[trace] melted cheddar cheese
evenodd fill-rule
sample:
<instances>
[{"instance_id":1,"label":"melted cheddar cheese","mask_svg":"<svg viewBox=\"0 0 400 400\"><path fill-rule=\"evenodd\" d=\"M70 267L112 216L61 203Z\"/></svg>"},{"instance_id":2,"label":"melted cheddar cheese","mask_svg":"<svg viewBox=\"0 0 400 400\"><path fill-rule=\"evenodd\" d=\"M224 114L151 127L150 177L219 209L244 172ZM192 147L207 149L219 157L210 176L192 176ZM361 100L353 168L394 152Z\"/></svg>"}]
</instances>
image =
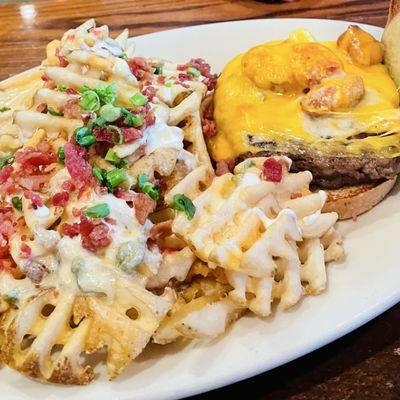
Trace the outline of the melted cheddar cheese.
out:
<instances>
[{"instance_id":1,"label":"melted cheddar cheese","mask_svg":"<svg viewBox=\"0 0 400 400\"><path fill-rule=\"evenodd\" d=\"M217 161L237 157L248 152L253 153L262 150L299 151L303 145L325 154L339 154L364 155L370 153L383 157L394 157L400 155L400 114L397 87L383 64L362 65L354 61L348 51L334 42L317 42L305 31L298 31L291 34L288 40L269 42L251 49L247 53L239 55L227 64L218 80L214 98L214 116L218 133L207 142L213 158ZM306 94L307 78L320 74L323 69L329 70L331 64L344 76L355 76L361 78L364 86L364 92L361 100L351 107L331 111L317 116L309 114L302 109L301 102ZM369 136L362 138L354 138L353 136L365 133ZM338 105L350 103L344 101ZM326 74L326 82L330 79Z\"/></svg>"}]
</instances>

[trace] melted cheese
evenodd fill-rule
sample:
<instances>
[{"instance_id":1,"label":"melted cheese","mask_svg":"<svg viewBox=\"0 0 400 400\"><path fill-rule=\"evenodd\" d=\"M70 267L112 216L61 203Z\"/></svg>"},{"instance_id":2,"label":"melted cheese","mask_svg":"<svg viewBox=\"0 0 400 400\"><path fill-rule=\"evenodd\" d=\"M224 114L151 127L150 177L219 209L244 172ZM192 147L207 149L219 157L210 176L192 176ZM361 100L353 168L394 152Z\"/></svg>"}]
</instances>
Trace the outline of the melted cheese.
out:
<instances>
[{"instance_id":1,"label":"melted cheese","mask_svg":"<svg viewBox=\"0 0 400 400\"><path fill-rule=\"evenodd\" d=\"M400 128L399 100L396 85L390 77L384 65L360 66L354 64L349 56L344 50L337 47L336 42L324 42L317 45L333 56L342 66L344 73L358 75L363 79L366 93L363 99L359 104L345 112L337 112L321 117L311 117L302 111L300 103L303 93L295 90L281 90L270 87L268 80L270 76L284 88L291 84L292 74L296 75L296 70L288 70L288 56L290 47L297 43L312 42L311 36L303 31L291 36L287 41L269 42L236 57L226 65L218 81L214 99L214 113L217 129L217 135L208 141L209 148L215 160L234 158L247 152L255 152L265 149L273 150L278 145L280 150L297 150L304 145L323 153L360 155L372 152L383 157L392 157L400 155L400 133L383 137L368 137L364 139L347 139L346 137L360 133L373 133L394 132ZM261 51L266 48L278 61L278 65L273 66ZM246 64L242 60L250 55L253 59ZM260 76L249 76L249 71Z\"/></svg>"}]
</instances>

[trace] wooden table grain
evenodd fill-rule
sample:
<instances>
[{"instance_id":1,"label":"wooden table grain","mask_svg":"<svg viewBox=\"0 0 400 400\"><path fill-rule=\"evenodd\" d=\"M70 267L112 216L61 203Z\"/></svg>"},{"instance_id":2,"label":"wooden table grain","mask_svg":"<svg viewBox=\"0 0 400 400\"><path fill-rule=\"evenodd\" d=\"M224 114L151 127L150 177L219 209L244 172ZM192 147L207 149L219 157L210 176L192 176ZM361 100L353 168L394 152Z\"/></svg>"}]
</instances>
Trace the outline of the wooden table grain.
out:
<instances>
[{"instance_id":1,"label":"wooden table grain","mask_svg":"<svg viewBox=\"0 0 400 400\"><path fill-rule=\"evenodd\" d=\"M60 36L64 31L81 23L88 18L93 17L110 26L112 31L118 31L127 26L133 35L203 23L244 19L284 17L306 17L348 20L384 26L389 4L387 0L304 0L285 3L279 2L222 0L152 0L148 1L128 0L97 1L93 0L49 0L30 2L0 3L0 80L38 64L44 56L45 45L49 41ZM331 400L358 399L400 399L400 304L363 327L339 340L298 360L269 372L236 384L199 396L198 399L222 399L235 397L252 399Z\"/></svg>"}]
</instances>

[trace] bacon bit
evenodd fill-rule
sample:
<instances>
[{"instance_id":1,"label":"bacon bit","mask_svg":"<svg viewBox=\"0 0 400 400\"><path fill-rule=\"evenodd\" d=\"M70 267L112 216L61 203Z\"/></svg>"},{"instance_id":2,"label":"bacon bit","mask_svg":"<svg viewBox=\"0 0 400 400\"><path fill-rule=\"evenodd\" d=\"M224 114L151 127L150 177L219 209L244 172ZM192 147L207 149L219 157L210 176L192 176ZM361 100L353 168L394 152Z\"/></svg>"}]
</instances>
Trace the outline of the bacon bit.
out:
<instances>
[{"instance_id":1,"label":"bacon bit","mask_svg":"<svg viewBox=\"0 0 400 400\"><path fill-rule=\"evenodd\" d=\"M122 127L121 130L123 134L123 139L124 143L129 142L131 142L140 139L142 136L142 132L139 130L135 128L131 127L128 128Z\"/></svg>"},{"instance_id":2,"label":"bacon bit","mask_svg":"<svg viewBox=\"0 0 400 400\"><path fill-rule=\"evenodd\" d=\"M76 98L67 101L65 105L59 110L63 113L65 118L74 119L80 119L82 115L83 111L79 105L79 100Z\"/></svg>"},{"instance_id":3,"label":"bacon bit","mask_svg":"<svg viewBox=\"0 0 400 400\"><path fill-rule=\"evenodd\" d=\"M113 142L111 136L107 131L106 128L102 128L96 127L92 130L92 132L98 142L104 142L108 143L113 144Z\"/></svg>"},{"instance_id":4,"label":"bacon bit","mask_svg":"<svg viewBox=\"0 0 400 400\"><path fill-rule=\"evenodd\" d=\"M2 184L6 182L10 177L14 169L11 165L5 165L0 171L0 184Z\"/></svg>"},{"instance_id":5,"label":"bacon bit","mask_svg":"<svg viewBox=\"0 0 400 400\"><path fill-rule=\"evenodd\" d=\"M151 73L151 69L147 62L145 58L141 57L135 57L131 59L126 59L126 61L132 73L138 80L142 80L148 73Z\"/></svg>"},{"instance_id":6,"label":"bacon bit","mask_svg":"<svg viewBox=\"0 0 400 400\"><path fill-rule=\"evenodd\" d=\"M82 209L79 209L75 207L73 207L72 212L73 216L76 217L80 217L82 214Z\"/></svg>"},{"instance_id":7,"label":"bacon bit","mask_svg":"<svg viewBox=\"0 0 400 400\"><path fill-rule=\"evenodd\" d=\"M47 80L49 81L45 82L44 87L50 89L55 89L57 87L56 83L52 80Z\"/></svg>"},{"instance_id":8,"label":"bacon bit","mask_svg":"<svg viewBox=\"0 0 400 400\"><path fill-rule=\"evenodd\" d=\"M49 81L49 79L46 75L42 75L41 78L41 80L45 82Z\"/></svg>"},{"instance_id":9,"label":"bacon bit","mask_svg":"<svg viewBox=\"0 0 400 400\"><path fill-rule=\"evenodd\" d=\"M161 85L164 85L165 83L165 77L161 75L158 75L157 78L157 83Z\"/></svg>"},{"instance_id":10,"label":"bacon bit","mask_svg":"<svg viewBox=\"0 0 400 400\"><path fill-rule=\"evenodd\" d=\"M270 158L267 158L263 165L263 175L265 180L267 181L276 182L276 183L280 182L282 178L283 166L284 162L281 160L277 160L272 157L268 157Z\"/></svg>"},{"instance_id":11,"label":"bacon bit","mask_svg":"<svg viewBox=\"0 0 400 400\"><path fill-rule=\"evenodd\" d=\"M39 167L46 166L51 164L57 161L56 155L50 152L46 151L41 151L31 147L28 147L22 151L18 151L15 155L15 162L20 163L26 173L28 171L30 173L38 171Z\"/></svg>"},{"instance_id":12,"label":"bacon bit","mask_svg":"<svg viewBox=\"0 0 400 400\"><path fill-rule=\"evenodd\" d=\"M135 216L139 223L143 225L148 217L149 214L154 211L155 208L157 203L153 200L147 195L142 193L136 193L134 199L133 198L133 203L135 211Z\"/></svg>"},{"instance_id":13,"label":"bacon bit","mask_svg":"<svg viewBox=\"0 0 400 400\"><path fill-rule=\"evenodd\" d=\"M29 259L31 257L32 251L32 250L26 243L22 243L20 248L21 252L20 254L21 258L25 259Z\"/></svg>"},{"instance_id":14,"label":"bacon bit","mask_svg":"<svg viewBox=\"0 0 400 400\"><path fill-rule=\"evenodd\" d=\"M156 94L156 88L153 86L147 86L142 92L143 95L147 97L149 101L152 101L154 97Z\"/></svg>"},{"instance_id":15,"label":"bacon bit","mask_svg":"<svg viewBox=\"0 0 400 400\"><path fill-rule=\"evenodd\" d=\"M217 162L216 166L216 170L215 172L217 176L220 176L227 173L233 172L233 170L235 166L235 161L232 159L228 159L224 160Z\"/></svg>"},{"instance_id":16,"label":"bacon bit","mask_svg":"<svg viewBox=\"0 0 400 400\"><path fill-rule=\"evenodd\" d=\"M117 225L117 220L113 218L109 217L105 217L104 220L109 224L113 225Z\"/></svg>"},{"instance_id":17,"label":"bacon bit","mask_svg":"<svg viewBox=\"0 0 400 400\"><path fill-rule=\"evenodd\" d=\"M151 239L156 240L164 238L171 235L172 231L172 219L153 225L150 231L150 235Z\"/></svg>"},{"instance_id":18,"label":"bacon bit","mask_svg":"<svg viewBox=\"0 0 400 400\"><path fill-rule=\"evenodd\" d=\"M36 193L32 191L28 190L24 191L24 197L29 200L31 200L32 205L36 208L39 207L43 206L43 201L40 196Z\"/></svg>"},{"instance_id":19,"label":"bacon bit","mask_svg":"<svg viewBox=\"0 0 400 400\"><path fill-rule=\"evenodd\" d=\"M82 147L80 147L72 143L68 142L64 145L65 161L65 165L73 181L76 186L81 192L88 187L95 187L97 183L92 173L92 169L90 165L86 159L87 155L87 151Z\"/></svg>"},{"instance_id":20,"label":"bacon bit","mask_svg":"<svg viewBox=\"0 0 400 400\"><path fill-rule=\"evenodd\" d=\"M208 109L203 112L202 118L202 122L203 134L205 138L209 138L215 136L216 134L216 127L215 122L213 116L213 111Z\"/></svg>"},{"instance_id":21,"label":"bacon bit","mask_svg":"<svg viewBox=\"0 0 400 400\"><path fill-rule=\"evenodd\" d=\"M59 48L61 47L57 48L55 52L55 56L58 58L60 65L60 67L66 67L70 64L69 63L65 58L66 57L61 56L60 53L61 49Z\"/></svg>"},{"instance_id":22,"label":"bacon bit","mask_svg":"<svg viewBox=\"0 0 400 400\"><path fill-rule=\"evenodd\" d=\"M21 241L26 241L27 240L27 236L26 235L22 235L21 237Z\"/></svg>"},{"instance_id":23,"label":"bacon bit","mask_svg":"<svg viewBox=\"0 0 400 400\"><path fill-rule=\"evenodd\" d=\"M216 74L212 74L210 65L203 59L201 58L195 58L197 59L192 59L187 63L184 65L180 65L178 66L178 70L185 70L190 67L196 68L201 74L201 75L206 78L202 81L207 87L208 90L214 90L216 83L218 75Z\"/></svg>"},{"instance_id":24,"label":"bacon bit","mask_svg":"<svg viewBox=\"0 0 400 400\"><path fill-rule=\"evenodd\" d=\"M48 180L49 179L46 173L42 175L31 175L28 177L20 177L22 178L17 177L17 181L20 186L25 189L33 191L40 191L43 186Z\"/></svg>"},{"instance_id":25,"label":"bacon bit","mask_svg":"<svg viewBox=\"0 0 400 400\"><path fill-rule=\"evenodd\" d=\"M65 191L69 192L69 193L73 192L76 188L75 185L72 180L67 180L62 183L61 188Z\"/></svg>"},{"instance_id":26,"label":"bacon bit","mask_svg":"<svg viewBox=\"0 0 400 400\"><path fill-rule=\"evenodd\" d=\"M129 192L125 191L119 187L112 193L116 196L116 197L126 201L127 202L132 202L134 199L136 194L134 193Z\"/></svg>"},{"instance_id":27,"label":"bacon bit","mask_svg":"<svg viewBox=\"0 0 400 400\"><path fill-rule=\"evenodd\" d=\"M74 237L80 234L81 238L82 246L86 249L93 252L97 251L99 249L106 247L110 244L112 240L110 234L110 228L99 219L90 219L82 215L81 214L79 223L68 224L66 223L61 225L60 231L62 235L72 237Z\"/></svg>"},{"instance_id":28,"label":"bacon bit","mask_svg":"<svg viewBox=\"0 0 400 400\"><path fill-rule=\"evenodd\" d=\"M144 118L146 123L146 126L150 126L154 124L155 122L155 115L153 110L148 110L148 112L146 113Z\"/></svg>"},{"instance_id":29,"label":"bacon bit","mask_svg":"<svg viewBox=\"0 0 400 400\"><path fill-rule=\"evenodd\" d=\"M77 95L78 93L77 91L71 88L67 88L65 91L66 94L71 95Z\"/></svg>"},{"instance_id":30,"label":"bacon bit","mask_svg":"<svg viewBox=\"0 0 400 400\"><path fill-rule=\"evenodd\" d=\"M86 249L93 252L97 251L99 249L107 247L112 241L112 240L109 234L111 229L105 224L101 224L94 227L88 236L82 236L82 246Z\"/></svg>"},{"instance_id":31,"label":"bacon bit","mask_svg":"<svg viewBox=\"0 0 400 400\"><path fill-rule=\"evenodd\" d=\"M47 104L45 103L41 103L36 107L36 111L38 111L40 113L46 113L47 111Z\"/></svg>"},{"instance_id":32,"label":"bacon bit","mask_svg":"<svg viewBox=\"0 0 400 400\"><path fill-rule=\"evenodd\" d=\"M54 206L58 206L65 207L69 200L69 193L64 191L65 192L60 192L55 194L52 198L52 202Z\"/></svg>"},{"instance_id":33,"label":"bacon bit","mask_svg":"<svg viewBox=\"0 0 400 400\"><path fill-rule=\"evenodd\" d=\"M182 82L183 81L191 81L193 79L193 75L185 73L179 73L178 77L178 81Z\"/></svg>"},{"instance_id":34,"label":"bacon bit","mask_svg":"<svg viewBox=\"0 0 400 400\"><path fill-rule=\"evenodd\" d=\"M301 198L302 197L302 193L298 192L294 193L291 193L290 198L291 199Z\"/></svg>"}]
</instances>

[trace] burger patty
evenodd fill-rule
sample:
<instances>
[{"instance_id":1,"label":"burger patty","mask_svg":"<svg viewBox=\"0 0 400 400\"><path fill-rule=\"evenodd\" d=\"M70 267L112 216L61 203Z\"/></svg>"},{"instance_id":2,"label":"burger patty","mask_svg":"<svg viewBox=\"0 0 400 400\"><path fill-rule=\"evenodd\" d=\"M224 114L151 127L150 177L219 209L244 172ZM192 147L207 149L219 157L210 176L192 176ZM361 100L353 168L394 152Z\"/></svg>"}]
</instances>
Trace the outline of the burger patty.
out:
<instances>
[{"instance_id":1,"label":"burger patty","mask_svg":"<svg viewBox=\"0 0 400 400\"><path fill-rule=\"evenodd\" d=\"M284 155L292 159L293 163L291 170L295 172L309 170L313 176L313 183L322 188L327 189L337 189L346 186L377 182L382 180L394 178L400 171L400 157L392 158L379 158L355 156L341 156L321 155L310 149L303 149L301 153L273 151L264 150L256 153L247 153L239 157L236 161L241 161L247 158L259 156Z\"/></svg>"}]
</instances>

